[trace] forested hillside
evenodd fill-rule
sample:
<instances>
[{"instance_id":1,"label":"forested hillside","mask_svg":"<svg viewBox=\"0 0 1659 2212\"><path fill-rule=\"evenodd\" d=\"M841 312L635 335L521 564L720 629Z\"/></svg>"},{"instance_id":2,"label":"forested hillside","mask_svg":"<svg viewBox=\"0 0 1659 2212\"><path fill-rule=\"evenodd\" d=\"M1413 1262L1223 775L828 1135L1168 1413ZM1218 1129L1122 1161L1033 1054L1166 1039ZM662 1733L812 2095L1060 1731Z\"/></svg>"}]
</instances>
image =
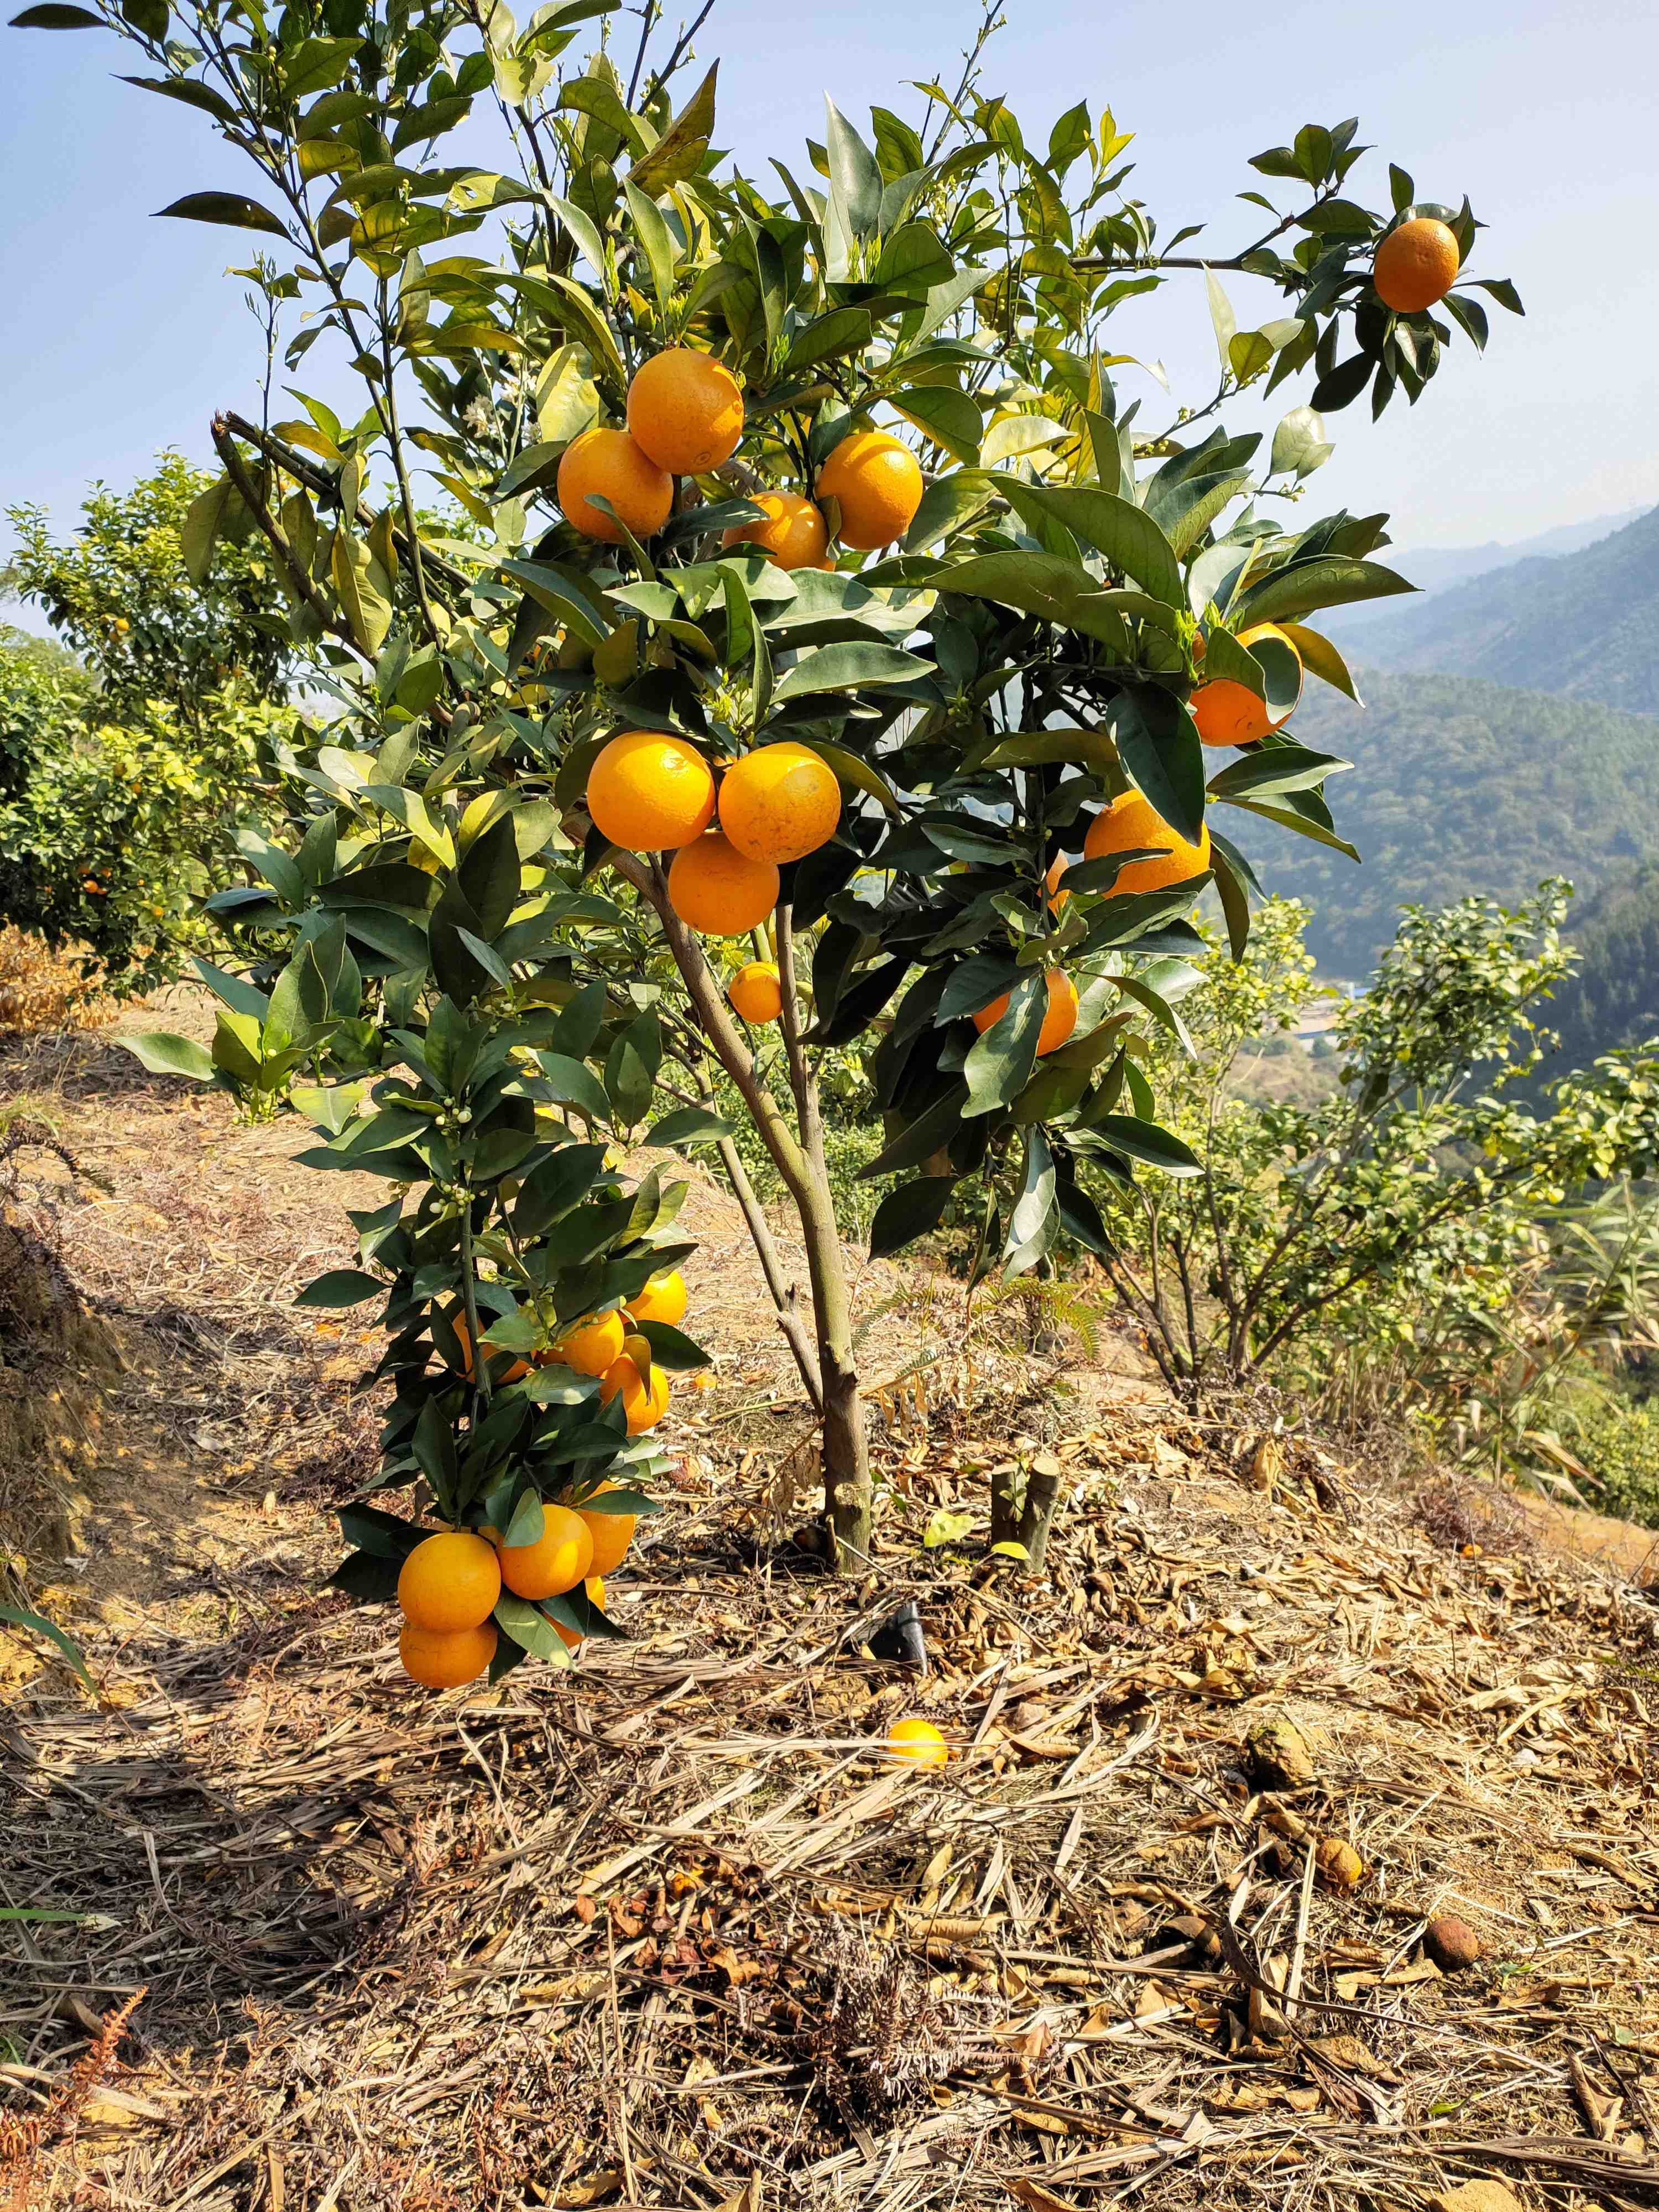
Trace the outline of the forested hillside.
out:
<instances>
[{"instance_id":1,"label":"forested hillside","mask_svg":"<svg viewBox=\"0 0 1659 2212\"><path fill-rule=\"evenodd\" d=\"M1332 621L1331 631L1354 656L1392 671L1431 671L1481 678L1491 683L1592 700L1639 714L1659 713L1659 507L1577 553L1516 562L1454 586ZM1433 581L1414 574L1407 556L1394 562L1413 581Z\"/></svg>"},{"instance_id":2,"label":"forested hillside","mask_svg":"<svg viewBox=\"0 0 1659 2212\"><path fill-rule=\"evenodd\" d=\"M1583 903L1571 921L1569 933L1582 955L1578 975L1559 988L1548 1018L1561 1037L1561 1048L1546 1073L1586 1066L1599 1054L1618 1046L1641 1044L1659 1035L1659 862L1650 862L1617 879Z\"/></svg>"},{"instance_id":3,"label":"forested hillside","mask_svg":"<svg viewBox=\"0 0 1659 2212\"><path fill-rule=\"evenodd\" d=\"M1619 880L1659 849L1659 720L1616 712L1589 700L1556 698L1462 676L1363 672L1364 712L1322 685L1310 685L1295 726L1301 742L1352 758L1356 767L1328 787L1339 829L1362 853L1362 864L1238 812L1239 842L1264 869L1270 888L1306 901L1316 910L1307 940L1323 967L1357 978L1368 973L1403 902L1441 904L1476 890L1513 901L1550 874L1566 875L1585 897Z\"/></svg>"}]
</instances>

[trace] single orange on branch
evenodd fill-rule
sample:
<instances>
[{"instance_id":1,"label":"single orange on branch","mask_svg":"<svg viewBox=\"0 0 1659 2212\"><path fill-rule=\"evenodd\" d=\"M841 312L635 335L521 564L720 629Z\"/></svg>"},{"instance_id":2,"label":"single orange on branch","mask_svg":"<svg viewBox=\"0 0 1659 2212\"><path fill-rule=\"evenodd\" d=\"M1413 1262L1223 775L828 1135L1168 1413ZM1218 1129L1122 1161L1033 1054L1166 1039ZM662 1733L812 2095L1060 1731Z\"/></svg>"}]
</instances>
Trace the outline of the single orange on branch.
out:
<instances>
[{"instance_id":1,"label":"single orange on branch","mask_svg":"<svg viewBox=\"0 0 1659 2212\"><path fill-rule=\"evenodd\" d=\"M1252 653L1263 672L1266 696L1232 678L1217 678L1198 686L1191 697L1191 708L1201 742L1212 746L1249 745L1284 727L1300 702L1304 672L1301 656L1292 641L1275 624L1264 622L1239 632L1236 642Z\"/></svg>"},{"instance_id":2,"label":"single orange on branch","mask_svg":"<svg viewBox=\"0 0 1659 2212\"><path fill-rule=\"evenodd\" d=\"M819 471L815 490L819 500L835 497L840 508L839 536L842 544L855 550L873 550L902 539L914 520L923 494L924 482L919 463L908 447L890 434L867 429L851 433L836 446Z\"/></svg>"},{"instance_id":3,"label":"single orange on branch","mask_svg":"<svg viewBox=\"0 0 1659 2212\"><path fill-rule=\"evenodd\" d=\"M1042 1057L1056 1051L1067 1042L1075 1029L1079 1011L1079 995L1069 976L1061 969L1049 969L1044 976L1048 1000L1036 1046L1036 1057ZM981 1035L1000 1020L1009 1008L1011 994L1006 992L972 1015L974 1024Z\"/></svg>"},{"instance_id":4,"label":"single orange on branch","mask_svg":"<svg viewBox=\"0 0 1659 2212\"><path fill-rule=\"evenodd\" d=\"M650 1277L643 1289L623 1307L624 1316L636 1326L644 1322L658 1322L676 1328L684 1318L688 1306L688 1291L683 1274L675 1267Z\"/></svg>"},{"instance_id":5,"label":"single orange on branch","mask_svg":"<svg viewBox=\"0 0 1659 2212\"><path fill-rule=\"evenodd\" d=\"M1153 857L1127 863L1119 872L1112 887L1113 894L1147 892L1169 888L1207 872L1211 864L1211 839L1207 823L1202 826L1199 842L1191 842L1162 819L1142 793L1133 790L1121 794L1094 817L1085 839L1085 859L1094 860L1127 851L1148 851Z\"/></svg>"},{"instance_id":6,"label":"single orange on branch","mask_svg":"<svg viewBox=\"0 0 1659 2212\"><path fill-rule=\"evenodd\" d=\"M1436 217L1416 217L1407 221L1388 234L1376 248L1373 265L1373 285L1382 303L1395 313L1407 314L1421 313L1438 302L1454 285L1461 264L1461 251L1455 236L1448 225Z\"/></svg>"},{"instance_id":7,"label":"single orange on branch","mask_svg":"<svg viewBox=\"0 0 1659 2212\"><path fill-rule=\"evenodd\" d=\"M501 1576L495 1553L485 1540L469 1531L443 1531L426 1538L408 1554L399 1572L397 1595L404 1619L417 1629L444 1634L477 1628L488 1620L500 1595Z\"/></svg>"},{"instance_id":8,"label":"single orange on branch","mask_svg":"<svg viewBox=\"0 0 1659 2212\"><path fill-rule=\"evenodd\" d=\"M646 361L631 379L627 395L628 432L653 463L672 476L701 473L715 468L735 453L743 435L744 411L741 388L729 370L708 355L688 348L672 348Z\"/></svg>"},{"instance_id":9,"label":"single orange on branch","mask_svg":"<svg viewBox=\"0 0 1659 2212\"><path fill-rule=\"evenodd\" d=\"M625 1352L601 1379L600 1398L606 1405L621 1395L629 1437L637 1435L658 1425L667 1410L670 1393L666 1373L653 1364L643 1374L640 1362ZM645 1339L631 1340L645 1346Z\"/></svg>"},{"instance_id":10,"label":"single orange on branch","mask_svg":"<svg viewBox=\"0 0 1659 2212\"><path fill-rule=\"evenodd\" d=\"M775 962L753 961L741 967L728 986L727 995L736 1012L751 1026L767 1025L779 1019L782 1004L780 968Z\"/></svg>"},{"instance_id":11,"label":"single orange on branch","mask_svg":"<svg viewBox=\"0 0 1659 2212\"><path fill-rule=\"evenodd\" d=\"M519 1596L532 1601L559 1595L575 1588L589 1573L592 1561L592 1540L586 1522L576 1512L561 1505L545 1504L543 1510L543 1530L534 1541L516 1546L500 1544L499 1552L501 1577L507 1588Z\"/></svg>"},{"instance_id":12,"label":"single orange on branch","mask_svg":"<svg viewBox=\"0 0 1659 2212\"><path fill-rule=\"evenodd\" d=\"M495 1656L498 1638L494 1622L487 1620L471 1627L447 1632L430 1630L406 1621L399 1634L399 1658L406 1674L422 1686L441 1689L464 1686L485 1674Z\"/></svg>"},{"instance_id":13,"label":"single orange on branch","mask_svg":"<svg viewBox=\"0 0 1659 2212\"><path fill-rule=\"evenodd\" d=\"M589 1531L592 1545L592 1568L599 1574L613 1572L628 1551L636 1527L637 1515L593 1509L591 1500L587 1505L576 1509ZM607 1482L596 1495L602 1496L617 1486Z\"/></svg>"},{"instance_id":14,"label":"single orange on branch","mask_svg":"<svg viewBox=\"0 0 1659 2212\"><path fill-rule=\"evenodd\" d=\"M752 502L762 509L765 519L735 525L724 532L721 544L729 550L746 546L763 555L772 564L787 570L805 568L826 568L833 565L826 557L829 540L827 526L820 508L811 501L794 493L763 492L752 495Z\"/></svg>"},{"instance_id":15,"label":"single orange on branch","mask_svg":"<svg viewBox=\"0 0 1659 2212\"><path fill-rule=\"evenodd\" d=\"M777 904L781 885L776 865L756 860L739 852L720 831L710 830L677 852L668 875L668 898L673 911L687 926L708 935L741 935L759 927Z\"/></svg>"},{"instance_id":16,"label":"single orange on branch","mask_svg":"<svg viewBox=\"0 0 1659 2212\"><path fill-rule=\"evenodd\" d=\"M548 1358L588 1376L601 1376L622 1352L626 1333L621 1313L612 1311L570 1332L552 1346Z\"/></svg>"},{"instance_id":17,"label":"single orange on branch","mask_svg":"<svg viewBox=\"0 0 1659 2212\"><path fill-rule=\"evenodd\" d=\"M625 544L625 530L641 541L655 535L667 521L673 501L672 477L650 458L627 431L596 426L580 434L567 448L559 463L556 477L556 500L568 521L582 535L608 544ZM593 497L605 497L614 514L589 504Z\"/></svg>"},{"instance_id":18,"label":"single orange on branch","mask_svg":"<svg viewBox=\"0 0 1659 2212\"><path fill-rule=\"evenodd\" d=\"M782 866L796 861L824 844L834 835L842 814L838 778L820 755L805 745L788 739L763 745L740 757L726 770L719 791L720 827L732 846L748 859Z\"/></svg>"},{"instance_id":19,"label":"single orange on branch","mask_svg":"<svg viewBox=\"0 0 1659 2212\"><path fill-rule=\"evenodd\" d=\"M586 797L589 817L610 842L628 850L644 852L681 848L700 835L713 818L715 799L714 775L703 757L686 741L662 732L624 732L610 740L595 758L589 772Z\"/></svg>"}]
</instances>

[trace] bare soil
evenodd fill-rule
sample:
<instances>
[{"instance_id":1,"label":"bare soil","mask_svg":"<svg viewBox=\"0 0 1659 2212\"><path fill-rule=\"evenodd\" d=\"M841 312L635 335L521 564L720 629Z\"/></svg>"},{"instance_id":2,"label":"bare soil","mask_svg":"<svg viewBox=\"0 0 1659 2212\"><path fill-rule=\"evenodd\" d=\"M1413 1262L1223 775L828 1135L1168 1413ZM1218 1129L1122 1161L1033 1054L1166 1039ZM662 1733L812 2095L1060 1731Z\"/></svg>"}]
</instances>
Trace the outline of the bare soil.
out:
<instances>
[{"instance_id":1,"label":"bare soil","mask_svg":"<svg viewBox=\"0 0 1659 2212\"><path fill-rule=\"evenodd\" d=\"M0 1060L0 1104L50 1122L73 1158L19 1154L12 1217L71 1286L70 1322L5 1335L3 1381L18 1403L71 1407L28 1468L0 1454L0 1510L33 1594L81 1637L96 1690L16 1638L0 1733L0 2208L447 2212L539 2206L1091 2208L1108 2203L1423 2207L1453 2181L1499 2182L1524 2204L1659 2205L1659 1613L1620 1553L1559 1558L1506 1512L1430 1510L1413 1486L1273 1431L1271 1407L1200 1425L1156 1397L1121 1338L1037 1357L1018 1301L969 1335L951 1285L879 1264L858 1282L882 1497L874 1572L857 1588L827 1578L811 1542L811 1428L730 1199L699 1177L688 1204L694 1326L720 1352L710 1387L676 1394L665 1504L608 1594L629 1641L440 1698L406 1685L390 1617L321 1590L338 1546L330 1515L371 1470L377 1412L359 1330L294 1310L297 1285L351 1250L338 1204L373 1202L296 1167L294 1125L239 1128L222 1101L144 1074L102 1036L41 1040ZM1047 1452L1065 1469L1067 1502L1044 1580L922 1534L940 1509L986 1519L992 1468ZM911 1596L927 1632L926 1675L867 1656L873 1627ZM894 1765L883 1741L908 1712L933 1717L954 1750L942 1771ZM1425 1923L1447 1912L1467 1923L1481 1955L1455 1973L1425 1955Z\"/></svg>"}]
</instances>

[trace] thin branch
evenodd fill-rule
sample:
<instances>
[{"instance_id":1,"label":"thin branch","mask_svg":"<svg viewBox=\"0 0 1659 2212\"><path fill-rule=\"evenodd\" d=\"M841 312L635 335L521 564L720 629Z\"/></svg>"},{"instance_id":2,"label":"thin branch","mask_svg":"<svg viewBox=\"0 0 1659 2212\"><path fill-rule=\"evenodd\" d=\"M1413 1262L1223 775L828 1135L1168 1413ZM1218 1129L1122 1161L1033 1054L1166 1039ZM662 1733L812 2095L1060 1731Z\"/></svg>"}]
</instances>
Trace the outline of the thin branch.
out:
<instances>
[{"instance_id":1,"label":"thin branch","mask_svg":"<svg viewBox=\"0 0 1659 2212\"><path fill-rule=\"evenodd\" d=\"M239 417L216 415L211 426L212 441L240 498L279 556L297 592L324 629L347 645L356 654L362 650L348 628L337 619L313 581L280 525L257 489L229 431Z\"/></svg>"}]
</instances>

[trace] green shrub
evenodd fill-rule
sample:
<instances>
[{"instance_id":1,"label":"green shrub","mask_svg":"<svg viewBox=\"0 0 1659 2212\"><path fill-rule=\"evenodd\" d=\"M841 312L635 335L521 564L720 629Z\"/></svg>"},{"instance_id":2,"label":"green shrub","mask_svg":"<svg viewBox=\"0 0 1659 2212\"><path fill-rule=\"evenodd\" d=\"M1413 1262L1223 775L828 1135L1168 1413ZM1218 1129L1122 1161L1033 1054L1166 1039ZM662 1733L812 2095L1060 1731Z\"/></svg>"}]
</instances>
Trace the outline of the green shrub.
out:
<instances>
[{"instance_id":1,"label":"green shrub","mask_svg":"<svg viewBox=\"0 0 1659 2212\"><path fill-rule=\"evenodd\" d=\"M202 933L197 917L203 896L228 878L231 828L250 785L270 766L276 738L295 719L285 705L288 639L260 608L265 568L258 549L235 544L216 549L212 575L198 584L185 556L190 504L209 480L175 454L162 454L154 473L122 495L96 484L83 507L84 524L68 543L56 543L40 509L21 506L7 511L18 541L3 583L13 595L41 606L62 646L0 628L0 917L58 945L74 945L102 988L125 996L171 980Z\"/></svg>"},{"instance_id":2,"label":"green shrub","mask_svg":"<svg viewBox=\"0 0 1659 2212\"><path fill-rule=\"evenodd\" d=\"M1608 1395L1596 1398L1577 1413L1571 1437L1571 1449L1589 1471L1595 1485L1591 1502L1599 1510L1650 1527L1659 1528L1659 1405Z\"/></svg>"}]
</instances>

